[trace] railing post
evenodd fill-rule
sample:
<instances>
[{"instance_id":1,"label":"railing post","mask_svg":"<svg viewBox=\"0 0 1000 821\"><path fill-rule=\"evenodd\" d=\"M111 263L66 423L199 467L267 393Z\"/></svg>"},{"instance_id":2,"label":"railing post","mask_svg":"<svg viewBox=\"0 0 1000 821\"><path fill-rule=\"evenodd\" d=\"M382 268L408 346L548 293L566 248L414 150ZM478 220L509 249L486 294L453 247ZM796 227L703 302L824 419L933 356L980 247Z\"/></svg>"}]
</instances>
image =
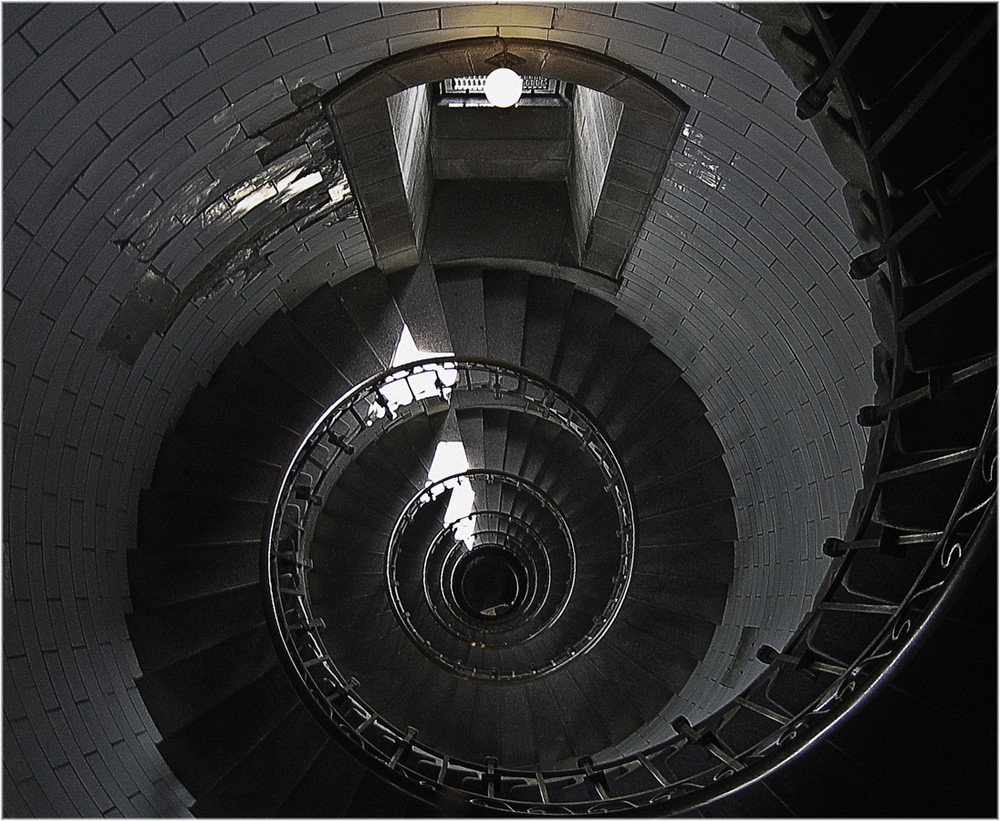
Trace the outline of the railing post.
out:
<instances>
[{"instance_id":1,"label":"railing post","mask_svg":"<svg viewBox=\"0 0 1000 821\"><path fill-rule=\"evenodd\" d=\"M595 771L591 757L588 756L578 759L578 766L584 769L586 776L586 780L594 786L602 800L609 801L608 785L606 775L603 770L599 771Z\"/></svg>"},{"instance_id":2,"label":"railing post","mask_svg":"<svg viewBox=\"0 0 1000 821\"><path fill-rule=\"evenodd\" d=\"M716 735L709 730L696 731L683 715L671 722L671 727L689 742L703 747L721 761L736 771L743 769L745 765L724 749L724 745Z\"/></svg>"}]
</instances>

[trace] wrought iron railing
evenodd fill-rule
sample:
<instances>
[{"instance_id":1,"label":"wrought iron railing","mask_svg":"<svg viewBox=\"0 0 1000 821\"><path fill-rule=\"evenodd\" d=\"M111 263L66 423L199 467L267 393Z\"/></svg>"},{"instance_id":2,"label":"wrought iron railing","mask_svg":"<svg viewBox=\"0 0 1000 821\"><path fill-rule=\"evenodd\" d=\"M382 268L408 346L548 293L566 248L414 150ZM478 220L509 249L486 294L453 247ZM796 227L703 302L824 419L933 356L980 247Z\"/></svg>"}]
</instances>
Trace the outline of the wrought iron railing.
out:
<instances>
[{"instance_id":1,"label":"wrought iron railing","mask_svg":"<svg viewBox=\"0 0 1000 821\"><path fill-rule=\"evenodd\" d=\"M694 729L683 718L673 723L677 736L634 755L598 765L586 758L575 768L552 772L505 769L495 759L477 762L454 759L421 744L414 728L399 729L377 716L356 692L357 682L342 675L323 647L319 624L310 611L305 574L310 566L304 552L305 508L320 498L302 479L308 476L318 489L331 469L314 452L320 448L331 464L351 453L353 442L378 423L389 424L408 413L405 404L380 417L359 411L382 405L371 397L385 378L369 381L352 400L317 423L292 462L272 518L266 562L274 624L294 678L317 715L389 776L432 801L448 798L491 810L554 814L643 809L669 802L671 812L693 807L758 779L825 733L895 666L942 603L981 539L989 533L995 505L996 460L995 405L979 446L968 457L970 471L947 527L941 532L902 535L894 542L897 547L921 552L901 601L874 601L851 590L852 567L887 544L880 538L833 540L826 546L837 562L812 614L782 652L766 649L760 656L771 668L733 702ZM842 662L844 632L864 637L852 659ZM468 384L487 388L496 400L494 378L477 383L470 373ZM428 373L422 363L401 370L412 375ZM495 365L467 363L481 374L490 373ZM358 426L354 431L342 429L344 414ZM844 628L853 619L859 629Z\"/></svg>"},{"instance_id":2,"label":"wrought iron railing","mask_svg":"<svg viewBox=\"0 0 1000 821\"><path fill-rule=\"evenodd\" d=\"M635 525L630 492L617 457L591 415L555 384L513 366L489 360L433 358L398 367L367 380L328 409L306 434L286 468L274 499L263 542L262 563L271 628L287 670L312 710L337 734L350 738L358 750L382 764L413 787L425 782L427 761L446 768L448 790L456 772L479 772L475 763L454 762L420 745L413 727L403 731L387 722L367 705L356 680L342 674L323 642L324 622L315 616L309 592L311 534L328 492L354 456L394 426L419 414L433 415L450 406L503 408L548 419L576 438L578 447L589 454L617 518L618 564L606 605L587 631L547 665L519 673L484 672L490 680L531 678L554 671L597 643L610 628L626 596L634 559ZM520 490L548 508L554 507L540 491L519 478L492 471L467 471L462 477L517 482ZM410 510L419 507L434 490L433 486L418 493L404 511L387 551L386 576L391 591L395 542ZM569 579L566 593L572 593L576 559L572 536L560 515L554 514L555 527L565 533ZM461 660L442 658L436 659L472 678L485 671L462 667ZM546 625L556 621L565 607L561 599L546 619ZM396 608L400 624L414 629L403 607ZM495 764L483 763L483 776L496 770ZM414 768L418 759L425 762L423 768ZM414 644L425 645L416 634Z\"/></svg>"},{"instance_id":3,"label":"wrought iron railing","mask_svg":"<svg viewBox=\"0 0 1000 821\"><path fill-rule=\"evenodd\" d=\"M292 676L315 712L383 774L418 795L441 805L538 814L576 814L623 811L680 812L701 805L756 781L819 740L901 663L921 638L924 628L956 595L995 535L997 439L995 353L972 362L962 362L933 376L937 387L991 374L994 397L976 445L927 456L899 467L893 460L901 413L916 403L937 401L935 384L913 391L899 366L894 371L889 400L861 411L861 423L875 426L871 442L873 472L856 502L845 538L828 540L823 549L834 561L810 614L784 649L761 647L757 657L768 666L759 678L722 709L693 728L683 717L673 722L674 736L637 753L598 765L586 757L571 769L541 772L505 768L494 758L476 761L453 759L420 743L416 729L399 730L380 719L354 693L356 682L343 679L315 636L304 588L299 500L310 494L296 490L299 475L324 480L309 450L324 439L346 454L354 431L342 431L329 413L315 425L290 466L265 539L265 568L276 635ZM881 172L880 155L888 144L884 134L872 135L850 81L850 54L871 28L879 10L865 14L855 28L835 38L818 11L808 12L829 68L798 105L801 115L810 116L821 108L831 87L837 85L847 100L874 187L884 243L853 262L851 276L863 276L884 263L888 268L890 307L898 335L907 329L899 249L902 232L916 230L908 223L897 229ZM890 483L950 466L961 470L962 479L947 501L951 512L942 528L906 533L875 521L879 502ZM482 387L501 396L506 380L520 377L496 371ZM541 409L562 402L553 391L537 398ZM995 252L977 275L996 277ZM576 415L570 403L558 404L569 425Z\"/></svg>"}]
</instances>

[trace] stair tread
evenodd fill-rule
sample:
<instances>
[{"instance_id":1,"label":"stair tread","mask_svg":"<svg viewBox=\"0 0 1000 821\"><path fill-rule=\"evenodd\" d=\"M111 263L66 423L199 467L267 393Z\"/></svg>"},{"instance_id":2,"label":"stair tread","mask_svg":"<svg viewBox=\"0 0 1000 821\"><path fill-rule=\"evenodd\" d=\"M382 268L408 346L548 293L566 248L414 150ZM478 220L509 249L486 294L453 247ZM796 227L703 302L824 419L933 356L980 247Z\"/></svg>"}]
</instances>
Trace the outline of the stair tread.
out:
<instances>
[{"instance_id":1,"label":"stair tread","mask_svg":"<svg viewBox=\"0 0 1000 821\"><path fill-rule=\"evenodd\" d=\"M414 478L422 485L429 473L443 427L447 420L447 414L440 414L435 417L418 419L408 424L403 424L397 429L409 445L413 459L405 463L407 470L420 470L419 477Z\"/></svg>"},{"instance_id":2,"label":"stair tread","mask_svg":"<svg viewBox=\"0 0 1000 821\"><path fill-rule=\"evenodd\" d=\"M363 764L344 750L334 740L329 740L324 745L319 755L304 773L288 797L274 814L279 817L299 818L320 817L343 817L357 794L367 770Z\"/></svg>"},{"instance_id":3,"label":"stair tread","mask_svg":"<svg viewBox=\"0 0 1000 821\"><path fill-rule=\"evenodd\" d=\"M640 570L634 573L629 591L629 599L634 600L636 604L647 603L712 624L720 623L727 599L728 587L726 583L686 576L660 576Z\"/></svg>"},{"instance_id":4,"label":"stair tread","mask_svg":"<svg viewBox=\"0 0 1000 821\"><path fill-rule=\"evenodd\" d=\"M211 545L260 540L269 507L265 502L219 498L187 497L172 493L164 493L153 490L145 490L140 493L138 540L139 548L168 548L184 545Z\"/></svg>"},{"instance_id":5,"label":"stair tread","mask_svg":"<svg viewBox=\"0 0 1000 821\"><path fill-rule=\"evenodd\" d=\"M526 479L536 484L545 466L547 460L554 451L556 438L560 435L560 431L554 424L538 419L532 428L531 437L525 451L525 455L518 473Z\"/></svg>"},{"instance_id":6,"label":"stair tread","mask_svg":"<svg viewBox=\"0 0 1000 821\"><path fill-rule=\"evenodd\" d=\"M263 416L252 412L243 407L234 405L222 395L207 387L198 386L189 400L175 430L178 435L193 443L211 446L219 450L272 464L282 465L298 443L298 437L295 433Z\"/></svg>"},{"instance_id":7,"label":"stair tread","mask_svg":"<svg viewBox=\"0 0 1000 821\"><path fill-rule=\"evenodd\" d=\"M612 433L617 448L624 454L630 453L636 448L644 448L661 438L661 432L671 432L682 428L695 419L704 415L706 411L705 405L694 390L679 377L674 381L642 409L630 415L627 423L616 425Z\"/></svg>"},{"instance_id":8,"label":"stair tread","mask_svg":"<svg viewBox=\"0 0 1000 821\"><path fill-rule=\"evenodd\" d=\"M419 265L388 277L388 286L401 317L408 328L418 349L431 352L444 352L452 350L447 324L433 267L425 257Z\"/></svg>"},{"instance_id":9,"label":"stair tread","mask_svg":"<svg viewBox=\"0 0 1000 821\"><path fill-rule=\"evenodd\" d=\"M632 362L630 367L623 373L617 389L597 415L598 419L609 433L626 422L634 422L666 391L681 377L681 369L653 345L646 345Z\"/></svg>"},{"instance_id":10,"label":"stair tread","mask_svg":"<svg viewBox=\"0 0 1000 821\"><path fill-rule=\"evenodd\" d=\"M246 345L247 352L270 370L281 374L283 378L318 405L324 408L331 405L354 386L337 370L299 329L287 313L279 311L264 324Z\"/></svg>"},{"instance_id":11,"label":"stair tread","mask_svg":"<svg viewBox=\"0 0 1000 821\"><path fill-rule=\"evenodd\" d=\"M194 599L220 591L256 584L258 579L260 542L259 537L252 541L224 544L179 546L164 550L140 549L130 550L128 556L129 582L133 608L137 611Z\"/></svg>"},{"instance_id":12,"label":"stair tread","mask_svg":"<svg viewBox=\"0 0 1000 821\"><path fill-rule=\"evenodd\" d=\"M484 444L484 462L487 467L495 470L504 469L504 460L511 415L506 409L486 408L482 412Z\"/></svg>"},{"instance_id":13,"label":"stair tread","mask_svg":"<svg viewBox=\"0 0 1000 821\"><path fill-rule=\"evenodd\" d=\"M461 266L440 271L438 275L438 289L448 327L453 352L458 356L488 356L486 336L482 276L480 268Z\"/></svg>"},{"instance_id":14,"label":"stair tread","mask_svg":"<svg viewBox=\"0 0 1000 821\"><path fill-rule=\"evenodd\" d=\"M163 736L169 736L198 716L213 708L233 694L258 678L277 664L277 657L266 626L261 625L175 663L142 676L137 681L137 685Z\"/></svg>"},{"instance_id":15,"label":"stair tread","mask_svg":"<svg viewBox=\"0 0 1000 821\"><path fill-rule=\"evenodd\" d=\"M361 572L369 571L379 559L370 557L384 557L384 546L363 535L353 535L356 531L346 534L341 534L335 521L328 528L315 537L312 544L310 557L315 563L317 570L328 573L337 571L337 562L348 561L347 568ZM319 521L323 521L324 514L320 514Z\"/></svg>"},{"instance_id":16,"label":"stair tread","mask_svg":"<svg viewBox=\"0 0 1000 821\"><path fill-rule=\"evenodd\" d=\"M704 579L729 584L733 575L734 548L733 543L728 541L717 542L702 542L658 544L647 542L637 543L636 548L634 566L636 572L643 572L656 576L671 576L682 578Z\"/></svg>"},{"instance_id":17,"label":"stair tread","mask_svg":"<svg viewBox=\"0 0 1000 821\"><path fill-rule=\"evenodd\" d=\"M579 691L568 676L561 671L555 676L546 676L532 682L530 702L537 706L533 715L537 724L541 724L542 733L550 738L550 747L547 760L541 761L543 769L549 769L558 762L574 767L579 756L588 750L599 749L604 745L605 730L593 723L593 718L582 699ZM557 733L561 743L552 743L551 734Z\"/></svg>"},{"instance_id":18,"label":"stair tread","mask_svg":"<svg viewBox=\"0 0 1000 821\"><path fill-rule=\"evenodd\" d=\"M299 703L285 719L276 726L233 768L207 791L199 797L191 809L194 815L205 817L222 815L229 816L257 817L273 815L294 788L303 771L315 761L328 737L305 706Z\"/></svg>"},{"instance_id":19,"label":"stair tread","mask_svg":"<svg viewBox=\"0 0 1000 821\"><path fill-rule=\"evenodd\" d=\"M637 540L643 543L664 543L706 541L735 541L738 537L732 503L730 499L722 499L690 506L680 510L651 515L637 514L639 535Z\"/></svg>"},{"instance_id":20,"label":"stair tread","mask_svg":"<svg viewBox=\"0 0 1000 821\"><path fill-rule=\"evenodd\" d=\"M154 609L145 609L125 615L136 655L142 669L147 673L181 660L187 656L207 649L229 638L235 633L241 633L265 622L260 586L256 584L213 593L209 595Z\"/></svg>"},{"instance_id":21,"label":"stair tread","mask_svg":"<svg viewBox=\"0 0 1000 821\"><path fill-rule=\"evenodd\" d=\"M410 803L410 799L405 793L391 785L371 770L366 773L347 810L346 817L373 817L394 818L401 817Z\"/></svg>"},{"instance_id":22,"label":"stair tread","mask_svg":"<svg viewBox=\"0 0 1000 821\"><path fill-rule=\"evenodd\" d=\"M306 395L280 375L267 368L242 347L238 346L232 350L213 375L209 385L210 389L223 395L232 404L249 410L270 420L294 433L303 434L324 409L323 405Z\"/></svg>"},{"instance_id":23,"label":"stair tread","mask_svg":"<svg viewBox=\"0 0 1000 821\"><path fill-rule=\"evenodd\" d=\"M528 274L517 271L487 271L483 278L483 291L488 355L492 358L516 364L521 363L528 283Z\"/></svg>"},{"instance_id":24,"label":"stair tread","mask_svg":"<svg viewBox=\"0 0 1000 821\"><path fill-rule=\"evenodd\" d=\"M574 291L574 285L566 280L533 277L529 280L528 295L523 342L523 367L546 378L551 376L559 337L564 326L564 318Z\"/></svg>"},{"instance_id":25,"label":"stair tread","mask_svg":"<svg viewBox=\"0 0 1000 821\"><path fill-rule=\"evenodd\" d=\"M281 466L238 455L225 453L203 443L190 441L176 434L167 434L161 444L151 484L154 489L174 494L207 496L254 501L268 501L273 493L281 473Z\"/></svg>"},{"instance_id":26,"label":"stair tread","mask_svg":"<svg viewBox=\"0 0 1000 821\"><path fill-rule=\"evenodd\" d=\"M552 489L560 485L566 477L565 465L574 454L579 445L579 441L574 435L558 428L556 434L548 440L548 449L541 455L542 459L534 471L534 475L526 477L544 491L551 494Z\"/></svg>"},{"instance_id":27,"label":"stair tread","mask_svg":"<svg viewBox=\"0 0 1000 821\"><path fill-rule=\"evenodd\" d=\"M677 633L664 631L660 625L646 629L633 624L628 615L619 614L613 627L614 635L609 634L604 641L613 641L616 650L632 659L638 665L646 668L656 677L662 680L671 692L680 692L709 645L691 647L692 653L677 646L684 637ZM672 638L678 643L671 643Z\"/></svg>"},{"instance_id":28,"label":"stair tread","mask_svg":"<svg viewBox=\"0 0 1000 821\"><path fill-rule=\"evenodd\" d=\"M669 477L693 471L723 457L724 450L714 430L704 416L698 416L671 434L654 443L644 438L637 440L631 448L619 450L619 457L627 467L627 472L638 486L661 477Z\"/></svg>"},{"instance_id":29,"label":"stair tread","mask_svg":"<svg viewBox=\"0 0 1000 821\"><path fill-rule=\"evenodd\" d=\"M398 500L386 500L361 492L355 492L338 483L331 489L324 502L323 515L336 522L352 522L372 532L388 536L394 526L398 513L404 505Z\"/></svg>"},{"instance_id":30,"label":"stair tread","mask_svg":"<svg viewBox=\"0 0 1000 821\"><path fill-rule=\"evenodd\" d=\"M536 417L530 416L526 417L522 414L512 414L508 416L502 464L505 471L512 473L519 474L520 467L524 459L530 438L530 434L536 423Z\"/></svg>"},{"instance_id":31,"label":"stair tread","mask_svg":"<svg viewBox=\"0 0 1000 821\"><path fill-rule=\"evenodd\" d=\"M538 733L532 707L527 698L525 688L516 687L514 688L505 688L507 697L504 704L504 721L507 726L518 728L518 733L510 733L505 736L502 760L505 766L513 767L524 766L535 766L537 757L537 743Z\"/></svg>"},{"instance_id":32,"label":"stair tread","mask_svg":"<svg viewBox=\"0 0 1000 821\"><path fill-rule=\"evenodd\" d=\"M370 465L384 475L389 476L394 483L399 483L399 487L406 487L411 496L424 488L427 472L420 473L423 469L423 462L407 447L404 451L401 444L385 448L369 448L362 453L360 459L366 466ZM396 431L390 431L389 437Z\"/></svg>"},{"instance_id":33,"label":"stair tread","mask_svg":"<svg viewBox=\"0 0 1000 821\"><path fill-rule=\"evenodd\" d=\"M480 469L485 467L484 446L484 431L482 409L468 409L456 412L456 417L459 427L464 450L471 469Z\"/></svg>"},{"instance_id":34,"label":"stair tread","mask_svg":"<svg viewBox=\"0 0 1000 821\"><path fill-rule=\"evenodd\" d=\"M323 356L329 362L335 364L337 368L352 385L357 385L384 369L384 365L368 344L334 289L328 286L323 286L308 297L291 312L291 318L300 332Z\"/></svg>"},{"instance_id":35,"label":"stair tread","mask_svg":"<svg viewBox=\"0 0 1000 821\"><path fill-rule=\"evenodd\" d=\"M619 384L628 372L631 366L650 342L650 334L616 312L605 330L603 342L594 353L591 366L586 373L576 393L576 398L595 416L620 389Z\"/></svg>"},{"instance_id":36,"label":"stair tread","mask_svg":"<svg viewBox=\"0 0 1000 821\"><path fill-rule=\"evenodd\" d=\"M452 739L458 739L460 743L465 743L474 729L471 725L469 718L472 690L479 685L471 681L463 681L441 668L439 682L432 688L424 687L413 692L414 700L411 705L412 724L418 729L421 742L437 748ZM435 716L432 726L423 726L419 718L428 715ZM441 705L447 705L447 709L441 711ZM459 753L452 752L452 756L457 757Z\"/></svg>"},{"instance_id":37,"label":"stair tread","mask_svg":"<svg viewBox=\"0 0 1000 821\"><path fill-rule=\"evenodd\" d=\"M688 508L701 503L734 497L734 492L728 471L723 460L719 457L682 472L664 476L647 475L641 479L633 473L633 501L636 508L653 513L658 513Z\"/></svg>"},{"instance_id":38,"label":"stair tread","mask_svg":"<svg viewBox=\"0 0 1000 821\"><path fill-rule=\"evenodd\" d=\"M667 683L653 671L637 662L631 655L622 651L609 636L608 643L603 642L599 647L600 653L588 654L592 663L599 668L604 676L616 684L626 699L630 701L641 714L649 716L656 715L673 697L674 691L668 687Z\"/></svg>"},{"instance_id":39,"label":"stair tread","mask_svg":"<svg viewBox=\"0 0 1000 821\"><path fill-rule=\"evenodd\" d=\"M641 724L638 718L630 716L622 709L621 694L606 689L606 681L591 660L584 656L580 664L571 664L566 669L569 677L579 694L580 704L585 705L595 727L600 734L602 740L599 748L590 747L590 749L603 749L616 743L624 738Z\"/></svg>"},{"instance_id":40,"label":"stair tread","mask_svg":"<svg viewBox=\"0 0 1000 821\"><path fill-rule=\"evenodd\" d=\"M350 278L338 286L335 292L365 340L384 368L389 368L401 335L403 323L385 278L380 272L370 270Z\"/></svg>"},{"instance_id":41,"label":"stair tread","mask_svg":"<svg viewBox=\"0 0 1000 821\"><path fill-rule=\"evenodd\" d=\"M613 742L618 744L641 727L667 703L669 695L665 698L660 685L652 689L642 705L636 703L638 683L635 677L628 675L622 664L607 663L611 660L605 658L604 663L587 653L580 662L589 668L587 675L588 687L592 699L599 704L609 723Z\"/></svg>"},{"instance_id":42,"label":"stair tread","mask_svg":"<svg viewBox=\"0 0 1000 821\"><path fill-rule=\"evenodd\" d=\"M593 363L596 353L605 341L606 330L615 312L614 304L582 291L574 289L565 318L552 370L552 379L571 394L575 395L580 385Z\"/></svg>"},{"instance_id":43,"label":"stair tread","mask_svg":"<svg viewBox=\"0 0 1000 821\"><path fill-rule=\"evenodd\" d=\"M382 507L400 509L408 503L413 494L413 481L396 472L389 474L373 463L363 464L355 460L337 480L335 486L358 498L375 500L380 493L390 497Z\"/></svg>"},{"instance_id":44,"label":"stair tread","mask_svg":"<svg viewBox=\"0 0 1000 821\"><path fill-rule=\"evenodd\" d=\"M566 732L566 725L559 709L558 702L549 686L548 676L526 682L523 688L524 697L530 711L532 726L538 742L534 754L541 757L538 762L541 769L552 769L558 761L574 759L577 753L572 734Z\"/></svg>"},{"instance_id":45,"label":"stair tread","mask_svg":"<svg viewBox=\"0 0 1000 821\"><path fill-rule=\"evenodd\" d=\"M209 711L160 741L156 746L192 795L200 795L233 768L248 750L252 748L300 702L281 666L277 666Z\"/></svg>"}]
</instances>

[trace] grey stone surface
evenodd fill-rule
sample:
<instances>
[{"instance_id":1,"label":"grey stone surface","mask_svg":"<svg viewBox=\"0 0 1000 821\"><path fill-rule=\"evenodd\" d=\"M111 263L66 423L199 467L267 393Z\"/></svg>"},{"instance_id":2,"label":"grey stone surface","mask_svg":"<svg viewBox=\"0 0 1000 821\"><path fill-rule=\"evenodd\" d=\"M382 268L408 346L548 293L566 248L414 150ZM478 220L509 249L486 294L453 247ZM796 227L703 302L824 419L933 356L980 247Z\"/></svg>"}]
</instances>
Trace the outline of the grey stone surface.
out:
<instances>
[{"instance_id":1,"label":"grey stone surface","mask_svg":"<svg viewBox=\"0 0 1000 821\"><path fill-rule=\"evenodd\" d=\"M101 34L111 30L98 12L89 6L81 4L71 9L54 8L45 5L19 28L20 33L25 37L36 51L40 53L45 51L57 41L69 32L73 35L74 50L78 53L88 46L98 42Z\"/></svg>"},{"instance_id":2,"label":"grey stone surface","mask_svg":"<svg viewBox=\"0 0 1000 821\"><path fill-rule=\"evenodd\" d=\"M13 82L19 74L26 70L36 56L36 52L23 35L16 31L4 40L2 61L5 78L5 86ZM7 23L7 14L4 19Z\"/></svg>"},{"instance_id":3,"label":"grey stone surface","mask_svg":"<svg viewBox=\"0 0 1000 821\"><path fill-rule=\"evenodd\" d=\"M78 99L82 99L108 76L127 64L132 56L143 51L164 38L170 40L170 32L184 21L176 6L161 3L151 8L126 26L118 28L116 35L106 40L66 75L64 82ZM139 72L139 67L132 63L132 68Z\"/></svg>"},{"instance_id":4,"label":"grey stone surface","mask_svg":"<svg viewBox=\"0 0 1000 821\"><path fill-rule=\"evenodd\" d=\"M659 52L666 40L666 33L661 30L627 20L607 17L578 9L556 9L553 25L555 29L567 29L606 36L611 40L624 40L637 46Z\"/></svg>"},{"instance_id":5,"label":"grey stone surface","mask_svg":"<svg viewBox=\"0 0 1000 821\"><path fill-rule=\"evenodd\" d=\"M441 28L450 28L472 26L503 26L502 36L516 36L509 28L541 28L546 29L552 26L553 17L556 12L551 5L539 4L518 4L513 3L494 5L469 5L463 4L445 5L440 8Z\"/></svg>"},{"instance_id":6,"label":"grey stone surface","mask_svg":"<svg viewBox=\"0 0 1000 821\"><path fill-rule=\"evenodd\" d=\"M607 37L589 33L550 29L545 32L547 40L573 45L603 54L607 53L609 41ZM488 36L490 32L482 31L477 35L469 36Z\"/></svg>"},{"instance_id":7,"label":"grey stone surface","mask_svg":"<svg viewBox=\"0 0 1000 821\"><path fill-rule=\"evenodd\" d=\"M35 15L44 7L44 3L34 2L28 2L19 4L12 4L9 8L5 8L2 13L3 37L5 42L19 29L25 26L31 18Z\"/></svg>"},{"instance_id":8,"label":"grey stone surface","mask_svg":"<svg viewBox=\"0 0 1000 821\"><path fill-rule=\"evenodd\" d=\"M120 30L138 17L152 8L154 4L150 3L136 2L124 2L120 3L111 4L103 10L104 15L116 30Z\"/></svg>"},{"instance_id":9,"label":"grey stone surface","mask_svg":"<svg viewBox=\"0 0 1000 821\"><path fill-rule=\"evenodd\" d=\"M137 65L146 77L150 78L175 61L192 51L192 40L199 41L207 40L217 33L225 32L228 28L251 14L250 6L242 3L226 3L200 9L194 4L181 4L176 7L185 18L184 22L173 27L169 32L138 52L134 58Z\"/></svg>"},{"instance_id":10,"label":"grey stone surface","mask_svg":"<svg viewBox=\"0 0 1000 821\"><path fill-rule=\"evenodd\" d=\"M5 150L4 159L4 176L7 181L17 171L32 149L32 145L38 145L39 152L50 164L54 164L60 155L44 150L40 144L54 133L59 135L61 145L65 146L70 142L56 126L74 107L75 101L71 93L61 84L57 84L41 97L37 105L25 117L19 126L34 137L33 143L20 146L18 150Z\"/></svg>"},{"instance_id":11,"label":"grey stone surface","mask_svg":"<svg viewBox=\"0 0 1000 821\"><path fill-rule=\"evenodd\" d=\"M871 395L871 332L862 291L844 275L855 246L837 176L811 129L788 109L797 95L756 37L756 22L724 5L683 4L661 10L632 4L352 5L316 11L310 4L192 6L4 5L5 49L5 451L9 601L4 617L7 812L23 807L44 815L183 815L187 797L152 746L157 735L131 680L136 671L121 613L128 594L123 561L133 538L137 488L149 482L158 442L198 381L205 380L234 343L249 336L279 305L296 300L289 283L341 278L373 264L358 218L301 234L293 228L273 242L272 267L253 282L184 309L166 337L150 339L130 370L97 351L99 338L145 266L137 248L111 242L128 236L169 239L157 254L158 268L179 288L198 272L189 269L235 229L223 221L200 227L169 220L223 178L227 187L252 171L249 135L293 110L288 91L308 81L326 90L392 51L461 36L525 33L604 52L656 77L690 104L688 148L674 152L628 263L617 300L623 311L651 331L700 393L724 442L738 500L737 581L711 656L662 719L684 711L694 721L758 672L754 661L728 687L717 684L731 667L726 645L747 624L759 627L763 639L780 645L807 609L826 564L819 551L824 536L839 534L859 480L866 437L850 420Z\"/></svg>"}]
</instances>

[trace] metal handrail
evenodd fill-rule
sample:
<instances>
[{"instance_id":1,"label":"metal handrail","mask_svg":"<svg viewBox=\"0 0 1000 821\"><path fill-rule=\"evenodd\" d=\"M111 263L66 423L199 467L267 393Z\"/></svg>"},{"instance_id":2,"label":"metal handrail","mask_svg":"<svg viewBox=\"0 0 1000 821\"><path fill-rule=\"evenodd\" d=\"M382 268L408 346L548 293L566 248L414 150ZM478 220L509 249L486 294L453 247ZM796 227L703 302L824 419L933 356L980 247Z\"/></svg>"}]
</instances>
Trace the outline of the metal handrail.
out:
<instances>
[{"instance_id":1,"label":"metal handrail","mask_svg":"<svg viewBox=\"0 0 1000 821\"><path fill-rule=\"evenodd\" d=\"M317 636L302 574L309 568L303 554L281 549L288 532L279 535L267 561L273 618L296 681L317 713L333 731L350 737L357 748L388 775L419 794L447 796L492 810L547 813L638 810L668 802L671 812L697 806L758 779L816 741L893 668L918 636L920 627L936 610L934 593L945 593L948 572L963 563L983 526L969 533L960 526L979 512L985 520L995 509L995 405L986 432L976 450L968 480L947 528L938 535L906 599L882 614L884 625L856 660L839 666L815 657L808 643L831 604L846 605L837 598L855 553L849 550L832 573L834 579L801 629L764 675L722 710L693 730L628 757L598 765L588 761L575 768L548 772L509 770L490 762L473 762L448 757L420 743L412 728L402 731L380 718L353 692L352 682L339 674ZM823 683L815 699L796 711L782 711L767 696L782 678L813 675ZM753 744L739 748L730 740L728 730L741 713L762 717L774 725ZM306 439L315 439L328 429L318 422ZM697 749L699 764L692 769L684 757ZM291 534L305 534L293 516ZM300 447L288 468L305 459ZM284 483L294 493L291 469ZM279 520L274 506L270 534ZM278 600L293 607L275 607Z\"/></svg>"},{"instance_id":2,"label":"metal handrail","mask_svg":"<svg viewBox=\"0 0 1000 821\"><path fill-rule=\"evenodd\" d=\"M592 454L615 504L621 548L615 591L594 629L568 650L569 657L586 651L606 633L626 596L634 556L635 524L630 492L621 467L606 438L588 412L554 383L508 364L486 359L437 357L392 368L364 382L328 409L310 428L286 466L271 505L262 548L262 574L266 581L268 620L283 662L310 708L334 731L350 735L359 747L400 772L406 772L394 745L404 743L409 754L422 750L410 728L404 733L379 717L355 691L357 684L340 673L325 648L321 634L326 625L313 614L307 578L311 565L308 550L310 528L329 488L359 446L416 413L440 410L438 402L448 403L452 393L480 393L479 401L494 407L507 407L553 420L577 437L581 448ZM562 666L569 659L561 659L531 676L540 675ZM440 379L442 371L456 378L449 386ZM408 393L389 400L403 386ZM414 379L422 379L425 387L415 387ZM425 386L433 375L433 391ZM386 758L387 743L394 751Z\"/></svg>"}]
</instances>

